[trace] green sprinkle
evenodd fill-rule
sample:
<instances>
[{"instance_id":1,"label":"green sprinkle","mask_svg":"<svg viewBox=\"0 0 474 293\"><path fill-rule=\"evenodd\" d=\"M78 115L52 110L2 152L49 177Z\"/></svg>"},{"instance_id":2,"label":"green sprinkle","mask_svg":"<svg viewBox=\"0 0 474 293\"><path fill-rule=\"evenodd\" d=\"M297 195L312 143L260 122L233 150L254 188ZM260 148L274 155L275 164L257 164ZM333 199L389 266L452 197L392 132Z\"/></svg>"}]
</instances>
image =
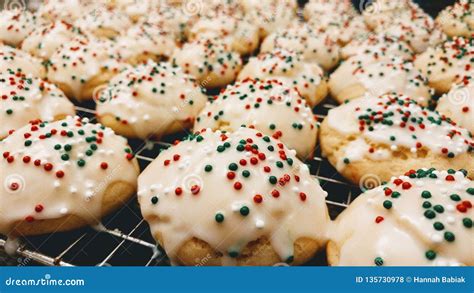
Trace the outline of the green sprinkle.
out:
<instances>
[{"instance_id":1,"label":"green sprinkle","mask_svg":"<svg viewBox=\"0 0 474 293\"><path fill-rule=\"evenodd\" d=\"M380 257L376 257L374 260L375 265L378 266L382 266L384 263L383 259Z\"/></svg>"},{"instance_id":2,"label":"green sprinkle","mask_svg":"<svg viewBox=\"0 0 474 293\"><path fill-rule=\"evenodd\" d=\"M424 214L425 217L429 219L431 219L435 218L436 215L434 211L430 210L426 210Z\"/></svg>"},{"instance_id":3,"label":"green sprinkle","mask_svg":"<svg viewBox=\"0 0 474 293\"><path fill-rule=\"evenodd\" d=\"M241 206L240 213L242 216L247 216L249 214L250 210L247 206L243 206L242 208Z\"/></svg>"},{"instance_id":4,"label":"green sprinkle","mask_svg":"<svg viewBox=\"0 0 474 293\"><path fill-rule=\"evenodd\" d=\"M427 259L432 260L436 258L436 252L432 251L434 250L429 250L427 251L426 251L425 255Z\"/></svg>"},{"instance_id":5,"label":"green sprinkle","mask_svg":"<svg viewBox=\"0 0 474 293\"><path fill-rule=\"evenodd\" d=\"M444 225L440 222L435 222L433 225L434 229L438 231L440 231L444 229Z\"/></svg>"},{"instance_id":6,"label":"green sprinkle","mask_svg":"<svg viewBox=\"0 0 474 293\"><path fill-rule=\"evenodd\" d=\"M158 203L158 197L154 196L151 198L151 203L155 205L156 204Z\"/></svg>"},{"instance_id":7,"label":"green sprinkle","mask_svg":"<svg viewBox=\"0 0 474 293\"><path fill-rule=\"evenodd\" d=\"M215 221L219 223L222 223L224 220L224 215L221 213L217 213L215 216Z\"/></svg>"},{"instance_id":8,"label":"green sprinkle","mask_svg":"<svg viewBox=\"0 0 474 293\"><path fill-rule=\"evenodd\" d=\"M455 239L455 235L451 232L445 232L444 235L445 240L449 242L453 242Z\"/></svg>"},{"instance_id":9,"label":"green sprinkle","mask_svg":"<svg viewBox=\"0 0 474 293\"><path fill-rule=\"evenodd\" d=\"M207 173L208 172L212 171L213 167L210 165L206 165L204 169Z\"/></svg>"},{"instance_id":10,"label":"green sprinkle","mask_svg":"<svg viewBox=\"0 0 474 293\"><path fill-rule=\"evenodd\" d=\"M387 209L391 209L392 207L392 202L389 200L385 200L383 203L383 207Z\"/></svg>"},{"instance_id":11,"label":"green sprinkle","mask_svg":"<svg viewBox=\"0 0 474 293\"><path fill-rule=\"evenodd\" d=\"M467 228L472 228L473 224L472 220L469 218L463 218L463 225Z\"/></svg>"},{"instance_id":12,"label":"green sprinkle","mask_svg":"<svg viewBox=\"0 0 474 293\"><path fill-rule=\"evenodd\" d=\"M431 194L429 191L423 191L421 195L422 197L428 199L426 198L431 198L432 195Z\"/></svg>"},{"instance_id":13,"label":"green sprinkle","mask_svg":"<svg viewBox=\"0 0 474 293\"><path fill-rule=\"evenodd\" d=\"M79 167L83 167L84 166L86 162L82 159L81 159L77 161L77 163Z\"/></svg>"}]
</instances>

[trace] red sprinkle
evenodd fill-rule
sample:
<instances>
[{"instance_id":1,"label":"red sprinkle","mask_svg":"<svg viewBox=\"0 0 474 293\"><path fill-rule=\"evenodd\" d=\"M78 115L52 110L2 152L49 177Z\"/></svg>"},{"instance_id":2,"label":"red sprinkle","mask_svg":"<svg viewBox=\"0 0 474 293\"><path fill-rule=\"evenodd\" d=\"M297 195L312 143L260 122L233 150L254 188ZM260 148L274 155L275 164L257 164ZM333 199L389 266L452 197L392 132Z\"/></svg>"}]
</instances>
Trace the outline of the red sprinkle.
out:
<instances>
[{"instance_id":1,"label":"red sprinkle","mask_svg":"<svg viewBox=\"0 0 474 293\"><path fill-rule=\"evenodd\" d=\"M263 197L259 194L258 194L254 196L253 199L255 203L261 203L263 201Z\"/></svg>"},{"instance_id":2,"label":"red sprinkle","mask_svg":"<svg viewBox=\"0 0 474 293\"><path fill-rule=\"evenodd\" d=\"M301 192L299 194L301 200L304 201L305 201L307 197L305 193Z\"/></svg>"},{"instance_id":3,"label":"red sprinkle","mask_svg":"<svg viewBox=\"0 0 474 293\"><path fill-rule=\"evenodd\" d=\"M26 219L25 220L30 223L34 221L34 217L32 216L28 216L24 218Z\"/></svg>"},{"instance_id":4,"label":"red sprinkle","mask_svg":"<svg viewBox=\"0 0 474 293\"><path fill-rule=\"evenodd\" d=\"M104 170L108 168L108 164L106 162L102 162L100 165L100 168L104 169Z\"/></svg>"},{"instance_id":5,"label":"red sprinkle","mask_svg":"<svg viewBox=\"0 0 474 293\"><path fill-rule=\"evenodd\" d=\"M35 206L35 211L39 213L39 212L43 211L44 207L40 204L39 204Z\"/></svg>"},{"instance_id":6,"label":"red sprinkle","mask_svg":"<svg viewBox=\"0 0 474 293\"><path fill-rule=\"evenodd\" d=\"M240 190L242 188L242 184L240 182L236 182L234 183L234 187L236 190Z\"/></svg>"},{"instance_id":7,"label":"red sprinkle","mask_svg":"<svg viewBox=\"0 0 474 293\"><path fill-rule=\"evenodd\" d=\"M455 180L454 176L450 175L447 175L445 179L447 180L445 181L455 181Z\"/></svg>"},{"instance_id":8,"label":"red sprinkle","mask_svg":"<svg viewBox=\"0 0 474 293\"><path fill-rule=\"evenodd\" d=\"M182 194L182 188L181 187L177 187L175 190L175 194L179 196L180 195Z\"/></svg>"},{"instance_id":9,"label":"red sprinkle","mask_svg":"<svg viewBox=\"0 0 474 293\"><path fill-rule=\"evenodd\" d=\"M405 182L402 184L402 188L406 190L411 188L412 186L409 182Z\"/></svg>"},{"instance_id":10,"label":"red sprinkle","mask_svg":"<svg viewBox=\"0 0 474 293\"><path fill-rule=\"evenodd\" d=\"M66 174L62 171L60 170L56 172L56 177L60 178L64 177L64 174Z\"/></svg>"},{"instance_id":11,"label":"red sprinkle","mask_svg":"<svg viewBox=\"0 0 474 293\"><path fill-rule=\"evenodd\" d=\"M383 221L385 219L381 216L377 216L375 220L375 221L377 224Z\"/></svg>"},{"instance_id":12,"label":"red sprinkle","mask_svg":"<svg viewBox=\"0 0 474 293\"><path fill-rule=\"evenodd\" d=\"M278 198L280 195L279 191L277 190L273 190L271 193L273 197Z\"/></svg>"},{"instance_id":13,"label":"red sprinkle","mask_svg":"<svg viewBox=\"0 0 474 293\"><path fill-rule=\"evenodd\" d=\"M191 193L194 195L198 194L200 190L200 186L198 185L193 185L191 188Z\"/></svg>"},{"instance_id":14,"label":"red sprinkle","mask_svg":"<svg viewBox=\"0 0 474 293\"><path fill-rule=\"evenodd\" d=\"M44 169L47 171L48 171L52 170L53 166L51 163L47 163L44 165Z\"/></svg>"}]
</instances>

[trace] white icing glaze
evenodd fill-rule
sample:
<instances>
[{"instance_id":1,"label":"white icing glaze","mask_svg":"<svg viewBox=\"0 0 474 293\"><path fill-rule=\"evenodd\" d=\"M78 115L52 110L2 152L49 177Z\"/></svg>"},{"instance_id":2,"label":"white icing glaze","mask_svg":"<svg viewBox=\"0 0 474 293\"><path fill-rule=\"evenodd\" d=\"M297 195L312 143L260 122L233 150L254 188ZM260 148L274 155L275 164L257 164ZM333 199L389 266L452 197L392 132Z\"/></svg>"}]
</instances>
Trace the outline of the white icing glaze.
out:
<instances>
[{"instance_id":1,"label":"white icing glaze","mask_svg":"<svg viewBox=\"0 0 474 293\"><path fill-rule=\"evenodd\" d=\"M354 63L351 59L348 60L349 64L340 67L332 74L330 79L331 93L338 95L349 87L357 85L361 85L365 88L366 92L373 96L378 96L389 93L397 93L409 96L422 105L428 105L428 102L435 91L429 88L427 79L414 67L413 63L396 58L392 58L392 60L386 60L379 62L372 63L363 61ZM354 58L355 59L363 60L363 58Z\"/></svg>"},{"instance_id":2,"label":"white icing glaze","mask_svg":"<svg viewBox=\"0 0 474 293\"><path fill-rule=\"evenodd\" d=\"M324 18L329 15L334 16L342 15L346 15L353 16L357 13L351 1L347 0L309 0L304 7L304 16L306 20L310 22L315 21L319 18Z\"/></svg>"},{"instance_id":3,"label":"white icing glaze","mask_svg":"<svg viewBox=\"0 0 474 293\"><path fill-rule=\"evenodd\" d=\"M104 71L117 73L126 67L117 52L117 48L111 41L93 39L89 40L75 39L67 43L62 46L52 55L50 60L51 64L48 71L48 80L57 83L62 83L66 85L70 88L74 98L78 99L82 98L83 87L88 81L101 75Z\"/></svg>"},{"instance_id":4,"label":"white icing glaze","mask_svg":"<svg viewBox=\"0 0 474 293\"><path fill-rule=\"evenodd\" d=\"M15 71L20 70L29 77L44 77L45 73L45 69L41 63L41 60L34 57L24 52L5 45L0 45L0 72L4 72L10 69Z\"/></svg>"},{"instance_id":5,"label":"white icing glaze","mask_svg":"<svg viewBox=\"0 0 474 293\"><path fill-rule=\"evenodd\" d=\"M37 14L46 19L52 21L58 20L73 21L77 19L84 14L92 11L95 7L94 3L99 4L100 1L86 0L44 0L42 4L39 8Z\"/></svg>"},{"instance_id":6,"label":"white icing glaze","mask_svg":"<svg viewBox=\"0 0 474 293\"><path fill-rule=\"evenodd\" d=\"M36 57L43 59L49 59L54 52L58 48L63 44L68 42L76 38L80 38L82 35L78 29L65 21L57 21L46 25L36 27L23 41L21 49L31 54Z\"/></svg>"},{"instance_id":7,"label":"white icing glaze","mask_svg":"<svg viewBox=\"0 0 474 293\"><path fill-rule=\"evenodd\" d=\"M474 214L472 207L473 195L468 193L468 187L474 192L474 183L467 179L460 171L450 175L445 171L431 171L438 178L411 178L407 176L401 176L396 179L392 178L388 184L368 191L357 198L338 218L335 223L335 229L330 237L340 248L340 257L337 265L346 266L367 266L380 265L395 266L409 266L418 265L427 266L474 265L474 256L472 252L473 235L472 221ZM417 174L429 173L425 168ZM451 237L449 233L454 234L454 240L448 241ZM457 194L459 199L451 196Z\"/></svg>"},{"instance_id":8,"label":"white icing glaze","mask_svg":"<svg viewBox=\"0 0 474 293\"><path fill-rule=\"evenodd\" d=\"M216 86L223 86L234 81L241 68L242 62L238 53L229 50L228 46L216 39L199 39L192 42L184 44L181 49L176 50L172 58L172 62L182 68L185 73L193 75L200 83L203 87Z\"/></svg>"},{"instance_id":9,"label":"white icing glaze","mask_svg":"<svg viewBox=\"0 0 474 293\"><path fill-rule=\"evenodd\" d=\"M283 49L301 54L304 61L317 63L322 66L326 71L336 66L339 60L339 52L340 48L338 44L334 41L334 37L326 33L321 33L313 30L306 24L298 24L290 28L284 29L270 35L263 41L261 48L261 52L270 52L276 49Z\"/></svg>"},{"instance_id":10,"label":"white icing glaze","mask_svg":"<svg viewBox=\"0 0 474 293\"><path fill-rule=\"evenodd\" d=\"M460 126L465 128L469 130L474 135L474 84L471 79L466 79L465 81L455 85L446 95L442 96L438 103L436 110L450 118Z\"/></svg>"},{"instance_id":11,"label":"white icing glaze","mask_svg":"<svg viewBox=\"0 0 474 293\"><path fill-rule=\"evenodd\" d=\"M7 136L9 132L19 128L27 124L32 120L39 119L43 121L51 121L60 116L73 116L75 113L73 105L55 85L48 83L36 78L28 78L20 73L12 71L4 71L0 76L0 115L2 122L0 126L0 138Z\"/></svg>"},{"instance_id":12,"label":"white icing glaze","mask_svg":"<svg viewBox=\"0 0 474 293\"><path fill-rule=\"evenodd\" d=\"M271 138L267 138L248 128L242 128L231 134L225 134L208 130L176 145L161 153L158 158L149 165L139 177L139 200L143 216L149 223L153 235L161 234L162 244L171 260L176 260L176 253L185 242L195 237L206 242L214 249L224 254L222 265L235 264L228 253L239 253L248 243L265 235L281 259L284 260L293 255L293 242L299 238L308 237L324 243L326 227L328 223L328 214L324 199L327 194L311 176L307 167L295 157L293 153ZM219 222L215 219L218 214L223 215L223 221ZM244 151L236 150L241 142ZM278 161L283 163L281 168L275 165ZM245 147L249 149L255 151L245 151ZM248 170L247 178L243 175ZM292 161L291 166L286 160ZM273 151L267 149L270 145Z\"/></svg>"},{"instance_id":13,"label":"white icing glaze","mask_svg":"<svg viewBox=\"0 0 474 293\"><path fill-rule=\"evenodd\" d=\"M389 94L379 97L369 96L351 101L329 111L327 118L330 127L343 134L355 134L366 140L388 146L394 151L399 147L404 147L414 152L420 147L425 147L440 155L457 155L471 151L474 143L467 130L451 124L442 118L438 113L424 108L418 105L407 96ZM366 117L373 117L371 125L367 125ZM345 147L346 152L352 152L356 151ZM364 153L369 154L371 149L366 148ZM383 120L390 122L381 123L381 119L384 114ZM341 170L346 166L338 164ZM341 156L340 161L344 160L345 156ZM362 160L362 156L357 157Z\"/></svg>"},{"instance_id":14,"label":"white icing glaze","mask_svg":"<svg viewBox=\"0 0 474 293\"><path fill-rule=\"evenodd\" d=\"M135 159L124 151L128 147L125 139L114 134L112 130L96 124L87 123L87 119L82 120L77 117L70 117L66 119L50 123L34 123L21 128L0 142L0 152L3 156L0 161L1 172L0 177L3 187L0 193L0 233L7 235L11 232L13 224L19 221L31 222L35 220L56 219L66 215L76 215L92 223L98 222L102 214L102 200L104 192L110 184L119 181L135 186L138 173Z\"/></svg>"},{"instance_id":15,"label":"white icing glaze","mask_svg":"<svg viewBox=\"0 0 474 293\"><path fill-rule=\"evenodd\" d=\"M238 130L242 124L252 127L263 133L281 141L291 149L295 149L300 158L308 158L313 152L316 145L317 133L317 122L310 108L297 92L283 84L278 80L270 80L258 81L247 79L226 88L220 95L206 105L196 120L195 130L200 130L206 128L234 131Z\"/></svg>"},{"instance_id":16,"label":"white icing glaze","mask_svg":"<svg viewBox=\"0 0 474 293\"><path fill-rule=\"evenodd\" d=\"M193 78L183 73L179 67L173 67L167 63L156 64L150 60L147 64L126 70L112 79L107 87L101 91L98 98L97 111L98 117L107 114L115 116L121 122L131 127L139 138L145 139L152 135L159 137L169 133L177 122L184 127L192 124L194 118L204 106L207 99Z\"/></svg>"},{"instance_id":17,"label":"white icing glaze","mask_svg":"<svg viewBox=\"0 0 474 293\"><path fill-rule=\"evenodd\" d=\"M249 77L255 79L277 79L281 81L287 86L296 89L300 95L304 97L311 106L315 106L319 101L316 100L316 93L324 78L324 71L316 64L303 62L298 54L283 50L277 50L272 52L262 53L255 57L250 58L248 62L239 74L238 79L242 80Z\"/></svg>"},{"instance_id":18,"label":"white icing glaze","mask_svg":"<svg viewBox=\"0 0 474 293\"><path fill-rule=\"evenodd\" d=\"M16 9L10 10L6 9L0 11L0 42L13 46L19 46L20 44L31 31L32 31L36 24L36 17L30 12L26 10L22 9ZM6 8L8 3L8 2L4 4Z\"/></svg>"}]
</instances>

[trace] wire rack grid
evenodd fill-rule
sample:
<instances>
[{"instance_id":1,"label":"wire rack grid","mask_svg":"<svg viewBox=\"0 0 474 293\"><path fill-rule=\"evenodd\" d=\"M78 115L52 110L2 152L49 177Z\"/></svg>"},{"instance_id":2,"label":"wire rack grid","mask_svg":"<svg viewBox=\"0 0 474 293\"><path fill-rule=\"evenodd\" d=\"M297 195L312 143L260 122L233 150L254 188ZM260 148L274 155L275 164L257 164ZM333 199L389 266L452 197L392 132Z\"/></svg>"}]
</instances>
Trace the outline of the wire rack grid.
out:
<instances>
[{"instance_id":1,"label":"wire rack grid","mask_svg":"<svg viewBox=\"0 0 474 293\"><path fill-rule=\"evenodd\" d=\"M152 237L147 223L142 219L136 196L124 206L124 207L103 219L102 224L95 227L89 227L69 232L55 233L46 235L22 238L20 246L17 250L17 261L19 266L28 265L69 266L106 266L129 265L145 266L156 265L169 265L169 261L161 248L157 247ZM310 160L306 161L314 178L319 180L321 185L329 194L326 200L330 213L331 218L335 218L361 191L359 187L346 182L328 162L321 155L318 144L314 157ZM158 142L149 141L129 140L131 146L142 170L157 157L160 151L170 145L174 140L184 136L184 133L176 136L168 137ZM77 114L83 117L88 117L91 121L95 120L95 106L93 102L76 106ZM315 114L320 122L326 115L328 110L336 106L330 100L315 108ZM323 265L325 261L325 256L318 256L307 264L310 265ZM5 238L0 238L0 248L5 246Z\"/></svg>"}]
</instances>

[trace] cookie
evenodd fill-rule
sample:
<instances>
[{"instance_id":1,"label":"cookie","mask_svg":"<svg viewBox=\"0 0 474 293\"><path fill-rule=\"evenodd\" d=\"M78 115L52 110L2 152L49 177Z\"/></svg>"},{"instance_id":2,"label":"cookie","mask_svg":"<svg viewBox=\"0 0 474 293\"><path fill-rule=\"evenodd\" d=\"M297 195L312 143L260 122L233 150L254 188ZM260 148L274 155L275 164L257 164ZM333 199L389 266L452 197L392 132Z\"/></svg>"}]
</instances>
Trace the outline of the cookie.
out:
<instances>
[{"instance_id":1,"label":"cookie","mask_svg":"<svg viewBox=\"0 0 474 293\"><path fill-rule=\"evenodd\" d=\"M295 149L300 158L306 159L311 157L316 146L317 134L317 122L310 108L297 92L279 80L268 79L264 80L245 79L226 88L213 100L209 102L196 119L195 130L207 128L232 132L237 130L243 125L254 128L263 133L281 141L291 149Z\"/></svg>"},{"instance_id":2,"label":"cookie","mask_svg":"<svg viewBox=\"0 0 474 293\"><path fill-rule=\"evenodd\" d=\"M95 88L107 83L111 78L126 67L126 65L119 55L116 47L111 41L94 39L85 40L81 39L74 39L74 40L64 44L54 52L50 59L47 76L48 80L58 85L69 98L83 101L92 99Z\"/></svg>"},{"instance_id":3,"label":"cookie","mask_svg":"<svg viewBox=\"0 0 474 293\"><path fill-rule=\"evenodd\" d=\"M377 176L381 182L386 181L407 169L416 169L428 166L440 169L467 169L470 178L474 178L474 141L469 131L456 125L450 120L435 112L422 107L409 97L402 95L390 94L378 97L369 97L353 100L330 111L321 125L320 132L320 142L323 155L327 157L329 161L343 176L355 183L360 183L368 176Z\"/></svg>"},{"instance_id":4,"label":"cookie","mask_svg":"<svg viewBox=\"0 0 474 293\"><path fill-rule=\"evenodd\" d=\"M64 20L70 22L74 21L78 19L83 15L91 12L100 4L96 1L90 0L43 0L37 12L37 15L46 20L51 22L59 20Z\"/></svg>"},{"instance_id":5,"label":"cookie","mask_svg":"<svg viewBox=\"0 0 474 293\"><path fill-rule=\"evenodd\" d=\"M89 33L98 38L105 38L112 39L118 36L121 32L126 30L130 27L132 23L126 14L124 14L117 10L110 10L104 5L97 5L93 10L89 12L84 14L78 19L73 24L83 31Z\"/></svg>"},{"instance_id":6,"label":"cookie","mask_svg":"<svg viewBox=\"0 0 474 293\"><path fill-rule=\"evenodd\" d=\"M172 32L165 30L158 26L148 23L140 23L131 27L122 35L116 38L117 45L121 58L130 64L135 64L146 63L148 59L150 59L157 62L161 60L168 60L176 49L177 48L177 44L173 35Z\"/></svg>"},{"instance_id":7,"label":"cookie","mask_svg":"<svg viewBox=\"0 0 474 293\"><path fill-rule=\"evenodd\" d=\"M385 26L389 25L398 18L403 16L420 14L424 13L420 7L411 0L401 0L397 1L383 0L377 0L373 1L368 1L361 3L362 14L368 27L373 30L380 26Z\"/></svg>"},{"instance_id":8,"label":"cookie","mask_svg":"<svg viewBox=\"0 0 474 293\"><path fill-rule=\"evenodd\" d=\"M430 48L425 52L417 57L415 61L415 65L428 79L430 86L434 88L438 94L443 94L448 92L454 83L459 82L462 77L467 76L472 76L473 72L472 67L474 67L474 39L468 39L461 37L456 37L434 48Z\"/></svg>"},{"instance_id":9,"label":"cookie","mask_svg":"<svg viewBox=\"0 0 474 293\"><path fill-rule=\"evenodd\" d=\"M353 16L357 14L357 12L354 7L351 1L345 0L339 0L335 1L327 0L309 0L305 5L303 11L303 15L305 19L309 22L313 21L319 18L324 18L329 15L336 17L343 15L349 15Z\"/></svg>"},{"instance_id":10,"label":"cookie","mask_svg":"<svg viewBox=\"0 0 474 293\"><path fill-rule=\"evenodd\" d=\"M396 56L405 60L413 60L414 53L408 45L398 37L382 33L380 34L369 33L354 39L340 50L341 58L345 60L351 58L349 57L364 55L372 56L372 59L378 61L390 59Z\"/></svg>"},{"instance_id":11,"label":"cookie","mask_svg":"<svg viewBox=\"0 0 474 293\"><path fill-rule=\"evenodd\" d=\"M288 27L298 21L296 12L297 10L297 5L296 1L288 0L244 0L239 2L241 4L246 16L259 30L260 39L263 39L269 35L277 31Z\"/></svg>"},{"instance_id":12,"label":"cookie","mask_svg":"<svg viewBox=\"0 0 474 293\"><path fill-rule=\"evenodd\" d=\"M248 55L254 52L259 47L259 32L257 27L245 19L235 17L228 14L220 13L212 17L202 17L194 23L192 27L187 31L188 40L193 40L204 37L205 38L215 38L224 41L232 50L237 52L242 55Z\"/></svg>"},{"instance_id":13,"label":"cookie","mask_svg":"<svg viewBox=\"0 0 474 293\"><path fill-rule=\"evenodd\" d=\"M172 57L172 63L182 68L185 73L194 76L202 87L209 89L223 87L228 84L233 82L236 78L242 66L242 61L239 54L231 49L227 44L216 39L205 39L203 38L184 44L182 48L176 50Z\"/></svg>"},{"instance_id":14,"label":"cookie","mask_svg":"<svg viewBox=\"0 0 474 293\"><path fill-rule=\"evenodd\" d=\"M296 89L301 96L305 98L310 107L313 107L320 103L326 96L328 92L326 78L322 69L316 64L303 62L298 54L284 50L277 50L273 52L261 53L258 56L250 58L248 62L239 74L238 80L243 80L247 78L258 79L277 79L289 87Z\"/></svg>"},{"instance_id":15,"label":"cookie","mask_svg":"<svg viewBox=\"0 0 474 293\"><path fill-rule=\"evenodd\" d=\"M6 70L0 74L0 94L2 102L1 112L0 139L2 139L24 125L27 125L29 121L35 120L50 121L63 119L67 116L75 116L74 106L58 88L54 85L37 78L28 77L20 71Z\"/></svg>"},{"instance_id":16,"label":"cookie","mask_svg":"<svg viewBox=\"0 0 474 293\"><path fill-rule=\"evenodd\" d=\"M30 12L24 9L6 9L0 11L0 43L2 42L5 44L16 47L20 45L21 43L34 28L37 24L36 17ZM7 2L4 6L8 7Z\"/></svg>"},{"instance_id":17,"label":"cookie","mask_svg":"<svg viewBox=\"0 0 474 293\"><path fill-rule=\"evenodd\" d=\"M460 36L468 38L474 34L474 2L471 0L459 0L454 3L454 5L447 7L437 15L436 21L440 26L445 34L451 37Z\"/></svg>"},{"instance_id":18,"label":"cookie","mask_svg":"<svg viewBox=\"0 0 474 293\"><path fill-rule=\"evenodd\" d=\"M465 128L474 134L474 83L472 78L465 78L463 81L453 86L447 94L441 97L436 108L437 111L453 120L455 122L460 126Z\"/></svg>"},{"instance_id":19,"label":"cookie","mask_svg":"<svg viewBox=\"0 0 474 293\"><path fill-rule=\"evenodd\" d=\"M242 128L232 133L214 132L204 130L193 135L162 152L143 172L139 178L138 196L143 217L150 225L152 235L163 248L174 265L205 265L209 266L228 265L272 265L283 261L296 265L306 262L320 249L325 247L326 239L325 234L329 219L326 205L324 201L327 194L310 174L307 166L297 159L293 152L277 141L257 131L247 128Z\"/></svg>"},{"instance_id":20,"label":"cookie","mask_svg":"<svg viewBox=\"0 0 474 293\"><path fill-rule=\"evenodd\" d=\"M17 49L13 48L9 46L0 44L0 72L6 72L7 70L20 71L28 77L36 77L41 78L46 75L46 71L40 59L34 57L29 54Z\"/></svg>"},{"instance_id":21,"label":"cookie","mask_svg":"<svg viewBox=\"0 0 474 293\"><path fill-rule=\"evenodd\" d=\"M361 195L336 219L335 228L331 235L327 251L329 264L336 266L474 266L474 256L471 252L474 210L472 206L474 193L474 182L465 177L463 172L453 170L441 171L427 168L407 171L403 176L393 177L387 184L367 191Z\"/></svg>"},{"instance_id":22,"label":"cookie","mask_svg":"<svg viewBox=\"0 0 474 293\"><path fill-rule=\"evenodd\" d=\"M306 24L299 24L286 29L281 30L268 36L263 42L261 48L261 52L271 52L277 49L282 49L295 52L301 55L303 60L307 62L313 62L318 64L326 71L330 70L338 64L340 57L339 52L340 48L333 36L325 33L321 33L313 30Z\"/></svg>"},{"instance_id":23,"label":"cookie","mask_svg":"<svg viewBox=\"0 0 474 293\"><path fill-rule=\"evenodd\" d=\"M435 91L429 87L427 78L420 73L414 66L412 62L404 61L400 58L395 58L378 62L365 62L358 58L357 62L350 59L332 73L329 80L330 95L340 103L357 98L359 98L367 94L373 96L377 96L393 92L406 95L411 97L421 105L427 106Z\"/></svg>"},{"instance_id":24,"label":"cookie","mask_svg":"<svg viewBox=\"0 0 474 293\"><path fill-rule=\"evenodd\" d=\"M106 87L100 90L96 98L97 104L97 117L102 124L111 127L117 133L127 137L144 139L153 138L160 138L165 135L182 131L193 126L194 118L205 105L207 98L192 77L184 74L179 67L173 67L168 63L155 63L150 61L146 64L128 69L113 78Z\"/></svg>"},{"instance_id":25,"label":"cookie","mask_svg":"<svg viewBox=\"0 0 474 293\"><path fill-rule=\"evenodd\" d=\"M97 224L103 216L123 205L136 191L138 171L138 164L130 150L125 139L114 134L112 130L97 124L92 124L78 117L69 117L65 119L51 123L35 121L19 129L0 142L1 168L0 179L4 186L0 194L0 233L11 237L42 234L69 230L89 224Z\"/></svg>"},{"instance_id":26,"label":"cookie","mask_svg":"<svg viewBox=\"0 0 474 293\"><path fill-rule=\"evenodd\" d=\"M63 20L58 21L41 26L37 26L24 40L21 46L22 50L36 57L47 61L57 49L62 45L76 38L86 38L78 28Z\"/></svg>"}]
</instances>

